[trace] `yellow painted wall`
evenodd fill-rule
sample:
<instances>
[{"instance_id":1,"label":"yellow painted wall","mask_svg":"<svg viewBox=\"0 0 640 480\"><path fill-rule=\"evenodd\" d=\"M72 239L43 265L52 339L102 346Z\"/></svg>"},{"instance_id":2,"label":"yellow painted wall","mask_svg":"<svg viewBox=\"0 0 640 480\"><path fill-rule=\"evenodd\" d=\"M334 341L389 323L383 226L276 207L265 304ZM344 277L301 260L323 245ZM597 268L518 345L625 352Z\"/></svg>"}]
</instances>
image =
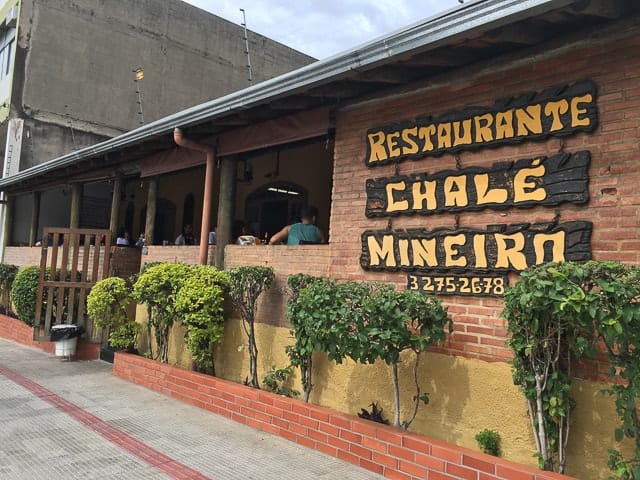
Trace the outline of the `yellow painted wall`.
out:
<instances>
[{"instance_id":1,"label":"yellow painted wall","mask_svg":"<svg viewBox=\"0 0 640 480\"><path fill-rule=\"evenodd\" d=\"M512 382L510 365L499 362L490 362L438 354L427 353L421 357L419 375L422 392L429 392L430 404L421 406L410 431L476 450L480 450L474 437L481 429L493 429L500 433L503 458L522 464L536 467L535 447L524 398ZM601 392L607 385L575 379L573 394L577 405L571 427L566 474L584 480L600 480L608 477L607 461L609 448L619 448L612 436L618 423L613 399ZM375 402L383 408L385 418L393 420L393 397L391 369L383 363L360 366L349 360L338 366L319 353L314 356L314 384L310 402L354 415L362 408L370 409L370 403ZM249 376L249 363L246 337L239 318L226 321L223 342L216 347L216 372L219 377L241 383ZM288 329L257 323L256 330L259 363L258 377L261 382L272 365L282 368L290 364L284 347L293 341ZM169 363L191 369L191 359L184 346L182 326L175 325L170 336ZM402 410L401 421L408 416L413 393L412 366L406 363L400 368ZM299 371L295 369L291 386L301 391ZM144 322L146 318L146 307L137 306L137 321ZM141 352L146 350L146 338L141 338L139 344Z\"/></svg>"},{"instance_id":2,"label":"yellow painted wall","mask_svg":"<svg viewBox=\"0 0 640 480\"><path fill-rule=\"evenodd\" d=\"M536 466L535 447L524 397L513 384L510 365L499 362L491 363L483 361L437 354L422 355L419 373L422 390L430 394L429 406L420 406L418 414L409 430L479 451L475 437L478 432L486 428L499 431L502 441L503 457L522 464ZM573 394L577 404L571 432L567 474L583 480L600 480L608 477L607 450L616 446L612 436L617 423L613 399L600 392L606 385L576 379ZM316 354L314 358L314 385L310 402L354 415L374 401L384 409L385 418L393 419L393 394L390 368L382 363L364 366L348 361L341 365L328 361L324 355ZM224 342L217 348L216 367L218 376L241 383L249 375L248 354L246 350L246 339L239 320L231 320L226 323ZM292 341L288 329L256 324L256 330L259 359L258 377L261 381L272 364L281 369L290 363L283 348ZM400 371L402 394L406 409L401 413L401 419L406 418L412 393L412 368L406 365ZM302 391L299 381L299 371L296 370L294 387Z\"/></svg>"}]
</instances>

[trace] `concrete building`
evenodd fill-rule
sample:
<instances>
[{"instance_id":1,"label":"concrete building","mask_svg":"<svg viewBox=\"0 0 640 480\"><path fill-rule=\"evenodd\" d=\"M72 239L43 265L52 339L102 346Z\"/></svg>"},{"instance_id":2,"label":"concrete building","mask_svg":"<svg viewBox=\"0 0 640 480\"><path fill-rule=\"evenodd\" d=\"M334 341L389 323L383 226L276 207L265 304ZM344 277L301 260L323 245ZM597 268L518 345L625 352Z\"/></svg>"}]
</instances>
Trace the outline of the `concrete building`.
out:
<instances>
[{"instance_id":1,"label":"concrete building","mask_svg":"<svg viewBox=\"0 0 640 480\"><path fill-rule=\"evenodd\" d=\"M109 1L87 0L8 0L0 3L0 143L5 161L5 176L104 140L186 108L268 79L312 62L313 58L250 31L242 27L178 0ZM93 185L86 188L87 203L80 222L86 225L99 225L105 212L104 185ZM55 212L67 212L53 221L60 225L69 224L67 189L61 188L41 198L44 216L55 219ZM18 225L11 240L20 243L29 242L27 227Z\"/></svg>"}]
</instances>

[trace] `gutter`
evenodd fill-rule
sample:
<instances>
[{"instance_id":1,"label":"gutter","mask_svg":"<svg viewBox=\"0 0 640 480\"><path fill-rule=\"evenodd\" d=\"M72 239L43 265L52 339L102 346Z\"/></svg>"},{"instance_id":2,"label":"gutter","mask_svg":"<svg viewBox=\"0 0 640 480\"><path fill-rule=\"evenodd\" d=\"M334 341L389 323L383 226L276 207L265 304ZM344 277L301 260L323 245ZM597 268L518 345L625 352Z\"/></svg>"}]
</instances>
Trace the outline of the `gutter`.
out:
<instances>
[{"instance_id":1,"label":"gutter","mask_svg":"<svg viewBox=\"0 0 640 480\"><path fill-rule=\"evenodd\" d=\"M173 114L109 140L57 158L22 171L10 177L0 179L0 191L13 185L58 169L78 164L87 159L102 156L114 151L141 143L150 137L170 135L176 125L183 128L250 108L298 93L309 88L329 83L346 76L353 71L363 71L388 63L390 59L405 54L424 52L473 36L488 30L573 4L577 0L476 0L451 9L389 34L336 55L247 88Z\"/></svg>"}]
</instances>

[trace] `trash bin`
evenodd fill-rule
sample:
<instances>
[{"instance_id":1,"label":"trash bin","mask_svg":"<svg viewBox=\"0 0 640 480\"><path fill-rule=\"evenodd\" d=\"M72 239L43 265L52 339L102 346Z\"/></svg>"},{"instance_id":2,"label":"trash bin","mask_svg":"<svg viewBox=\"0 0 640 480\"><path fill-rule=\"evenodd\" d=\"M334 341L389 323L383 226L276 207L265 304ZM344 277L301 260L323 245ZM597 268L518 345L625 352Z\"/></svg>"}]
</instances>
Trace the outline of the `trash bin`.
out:
<instances>
[{"instance_id":1,"label":"trash bin","mask_svg":"<svg viewBox=\"0 0 640 480\"><path fill-rule=\"evenodd\" d=\"M68 324L62 324L60 325L55 325L51 327L51 335L50 337L51 341L55 342L55 356L70 357L76 354L76 350L78 337L85 331L81 326Z\"/></svg>"}]
</instances>

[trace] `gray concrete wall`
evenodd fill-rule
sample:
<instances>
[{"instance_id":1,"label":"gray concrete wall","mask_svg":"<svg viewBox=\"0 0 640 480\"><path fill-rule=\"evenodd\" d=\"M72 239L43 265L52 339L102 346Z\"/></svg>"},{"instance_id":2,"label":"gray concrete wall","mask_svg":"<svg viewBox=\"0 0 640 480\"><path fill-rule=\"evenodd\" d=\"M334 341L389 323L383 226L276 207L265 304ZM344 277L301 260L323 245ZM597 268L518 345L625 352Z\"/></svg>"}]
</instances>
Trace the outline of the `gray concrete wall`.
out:
<instances>
[{"instance_id":1,"label":"gray concrete wall","mask_svg":"<svg viewBox=\"0 0 640 480\"><path fill-rule=\"evenodd\" d=\"M139 83L145 123L248 86L243 27L176 0L23 0L18 27L18 47L12 97L13 114L34 120L25 127L30 130L23 156L22 168L41 163L68 152L139 126L139 114L133 68L144 68L144 79ZM314 59L257 34L249 32L250 49L254 84L310 63ZM71 138L72 128L76 138Z\"/></svg>"}]
</instances>

